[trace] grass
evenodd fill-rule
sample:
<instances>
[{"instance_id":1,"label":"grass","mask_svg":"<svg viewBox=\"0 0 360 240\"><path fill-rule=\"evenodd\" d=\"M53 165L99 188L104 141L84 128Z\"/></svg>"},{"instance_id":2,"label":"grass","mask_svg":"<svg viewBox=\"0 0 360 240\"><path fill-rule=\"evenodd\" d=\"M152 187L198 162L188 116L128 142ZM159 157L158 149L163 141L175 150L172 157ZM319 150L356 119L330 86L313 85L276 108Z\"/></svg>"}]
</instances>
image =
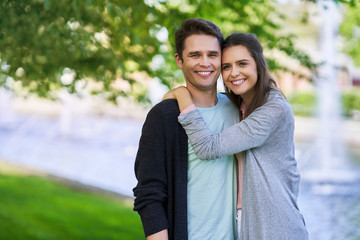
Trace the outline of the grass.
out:
<instances>
[{"instance_id":1,"label":"grass","mask_svg":"<svg viewBox=\"0 0 360 240\"><path fill-rule=\"evenodd\" d=\"M0 239L4 240L29 239L44 239L48 240L63 239L89 239L93 240L98 239L107 240L116 239L120 240L145 239L140 219L137 213L132 210L132 202L103 196L99 194L74 189L61 183L39 176L29 176L0 173Z\"/></svg>"}]
</instances>

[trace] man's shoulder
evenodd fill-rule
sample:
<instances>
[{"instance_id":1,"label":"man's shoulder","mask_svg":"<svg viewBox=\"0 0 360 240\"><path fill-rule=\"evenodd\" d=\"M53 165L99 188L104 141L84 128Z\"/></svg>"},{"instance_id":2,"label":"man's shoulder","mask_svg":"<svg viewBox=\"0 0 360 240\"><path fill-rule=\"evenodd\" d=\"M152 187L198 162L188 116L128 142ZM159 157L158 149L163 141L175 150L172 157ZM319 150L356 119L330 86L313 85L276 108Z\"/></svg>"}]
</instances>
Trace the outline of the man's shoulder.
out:
<instances>
[{"instance_id":1,"label":"man's shoulder","mask_svg":"<svg viewBox=\"0 0 360 240\"><path fill-rule=\"evenodd\" d=\"M217 119L219 121L224 121L231 124L231 125L238 121L239 115L239 110L228 98L225 93L219 93L217 94L218 100L218 106L219 107L215 108Z\"/></svg>"},{"instance_id":2,"label":"man's shoulder","mask_svg":"<svg viewBox=\"0 0 360 240\"><path fill-rule=\"evenodd\" d=\"M217 92L218 103L225 105L233 105L233 104L230 100L225 93L221 92L219 92L218 94Z\"/></svg>"},{"instance_id":3,"label":"man's shoulder","mask_svg":"<svg viewBox=\"0 0 360 240\"><path fill-rule=\"evenodd\" d=\"M220 104L222 109L226 108L227 110L231 111L235 111L239 110L237 108L230 100L226 95L226 94L221 92L217 94L218 99L218 103Z\"/></svg>"},{"instance_id":4,"label":"man's shoulder","mask_svg":"<svg viewBox=\"0 0 360 240\"><path fill-rule=\"evenodd\" d=\"M217 99L218 97L219 102L230 102L230 101L224 92L218 92L217 95Z\"/></svg>"},{"instance_id":5,"label":"man's shoulder","mask_svg":"<svg viewBox=\"0 0 360 240\"><path fill-rule=\"evenodd\" d=\"M158 103L154 106L152 108L150 111L158 111L162 112L163 111L167 111L177 113L179 113L179 109L178 105L177 100L173 99L169 99L162 101Z\"/></svg>"},{"instance_id":6,"label":"man's shoulder","mask_svg":"<svg viewBox=\"0 0 360 240\"><path fill-rule=\"evenodd\" d=\"M147 117L153 117L157 116L158 118L171 117L177 117L180 113L180 112L177 101L174 99L169 99L160 102L153 106L148 113Z\"/></svg>"}]
</instances>

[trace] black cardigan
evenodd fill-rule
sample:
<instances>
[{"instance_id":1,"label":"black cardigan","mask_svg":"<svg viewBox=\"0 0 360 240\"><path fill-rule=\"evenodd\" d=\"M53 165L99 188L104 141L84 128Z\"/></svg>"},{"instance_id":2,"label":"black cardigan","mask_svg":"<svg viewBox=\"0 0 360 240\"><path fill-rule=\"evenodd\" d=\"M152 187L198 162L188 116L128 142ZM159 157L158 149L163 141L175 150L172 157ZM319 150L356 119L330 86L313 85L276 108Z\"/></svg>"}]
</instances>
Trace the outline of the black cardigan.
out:
<instances>
[{"instance_id":1,"label":"black cardigan","mask_svg":"<svg viewBox=\"0 0 360 240\"><path fill-rule=\"evenodd\" d=\"M134 205L134 210L139 212L146 237L147 236L168 228L169 240L187 240L187 181L188 159L188 143L187 136L183 128L178 122L179 108L176 100L167 100L161 102L152 108L149 112L144 123L135 162L135 174L138 181L137 185L133 190L135 198Z\"/></svg>"}]
</instances>

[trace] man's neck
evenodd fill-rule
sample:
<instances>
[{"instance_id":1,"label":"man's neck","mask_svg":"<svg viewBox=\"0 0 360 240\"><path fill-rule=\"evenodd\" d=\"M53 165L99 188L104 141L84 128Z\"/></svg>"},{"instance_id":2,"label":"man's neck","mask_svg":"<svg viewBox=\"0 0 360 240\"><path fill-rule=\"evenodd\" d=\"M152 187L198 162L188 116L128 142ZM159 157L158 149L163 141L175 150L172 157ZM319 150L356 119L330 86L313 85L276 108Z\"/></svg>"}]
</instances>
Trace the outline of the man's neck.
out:
<instances>
[{"instance_id":1,"label":"man's neck","mask_svg":"<svg viewBox=\"0 0 360 240\"><path fill-rule=\"evenodd\" d=\"M194 88L188 88L189 92L190 91L192 98L193 101L196 106L202 108L207 108L215 106L217 103L217 92L216 88L206 91L201 90Z\"/></svg>"}]
</instances>

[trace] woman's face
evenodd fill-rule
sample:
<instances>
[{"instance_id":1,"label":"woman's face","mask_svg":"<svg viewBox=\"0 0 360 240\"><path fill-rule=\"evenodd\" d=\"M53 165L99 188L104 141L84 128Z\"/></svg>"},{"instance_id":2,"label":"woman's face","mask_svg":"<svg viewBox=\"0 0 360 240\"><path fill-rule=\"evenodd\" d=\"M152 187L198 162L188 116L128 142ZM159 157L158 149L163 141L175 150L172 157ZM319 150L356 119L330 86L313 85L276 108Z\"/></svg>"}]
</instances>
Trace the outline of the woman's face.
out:
<instances>
[{"instance_id":1,"label":"woman's face","mask_svg":"<svg viewBox=\"0 0 360 240\"><path fill-rule=\"evenodd\" d=\"M254 87L257 81L258 77L256 63L254 59L246 47L242 45L239 45L230 47L224 49L222 55L222 77L225 85L233 92L238 95L242 97L246 104L250 103L254 94Z\"/></svg>"}]
</instances>

